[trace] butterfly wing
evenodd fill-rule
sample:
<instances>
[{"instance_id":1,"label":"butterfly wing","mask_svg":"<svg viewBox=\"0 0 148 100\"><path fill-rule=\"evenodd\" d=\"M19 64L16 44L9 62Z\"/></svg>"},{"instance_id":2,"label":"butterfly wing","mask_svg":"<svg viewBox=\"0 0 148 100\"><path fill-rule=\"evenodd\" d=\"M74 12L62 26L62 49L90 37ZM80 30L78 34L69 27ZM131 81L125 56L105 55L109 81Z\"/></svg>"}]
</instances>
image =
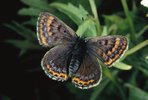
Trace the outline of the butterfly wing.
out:
<instances>
[{"instance_id":1,"label":"butterfly wing","mask_svg":"<svg viewBox=\"0 0 148 100\"><path fill-rule=\"evenodd\" d=\"M37 33L38 39L40 44L47 47L47 46L51 47L57 45L57 44L66 43L72 41L76 36L75 32L63 22L59 19L51 14L47 12L42 12L39 17L37 23Z\"/></svg>"},{"instance_id":2,"label":"butterfly wing","mask_svg":"<svg viewBox=\"0 0 148 100\"><path fill-rule=\"evenodd\" d=\"M98 57L100 61L101 60L106 66L111 66L114 62L122 56L128 47L128 42L126 38L127 37L117 35L115 36L107 36L94 38L88 39L87 43L88 47L88 50Z\"/></svg>"},{"instance_id":3,"label":"butterfly wing","mask_svg":"<svg viewBox=\"0 0 148 100\"><path fill-rule=\"evenodd\" d=\"M69 57L71 53L70 48L72 47L69 45L60 45L56 46L49 50L44 56L41 63L43 69L47 75L48 76L54 80L60 81L64 81L68 79L67 71L68 67L67 62Z\"/></svg>"},{"instance_id":4,"label":"butterfly wing","mask_svg":"<svg viewBox=\"0 0 148 100\"><path fill-rule=\"evenodd\" d=\"M99 84L101 80L102 76L102 72L101 67L98 63L96 57L92 57L88 55L87 54L84 58L80 67L72 79L72 81L75 85L77 87L83 89L87 89L95 86Z\"/></svg>"}]
</instances>

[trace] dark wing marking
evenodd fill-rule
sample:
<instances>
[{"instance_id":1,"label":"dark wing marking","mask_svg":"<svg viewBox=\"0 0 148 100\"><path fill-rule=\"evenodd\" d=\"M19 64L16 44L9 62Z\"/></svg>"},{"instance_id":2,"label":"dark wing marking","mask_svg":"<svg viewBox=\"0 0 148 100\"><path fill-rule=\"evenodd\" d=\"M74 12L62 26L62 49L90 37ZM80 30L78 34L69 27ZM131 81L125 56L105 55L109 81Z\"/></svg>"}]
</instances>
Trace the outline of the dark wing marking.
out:
<instances>
[{"instance_id":1,"label":"dark wing marking","mask_svg":"<svg viewBox=\"0 0 148 100\"><path fill-rule=\"evenodd\" d=\"M54 47L47 52L43 58L41 64L43 69L47 75L48 76L54 80L63 81L67 80L68 78L68 74L67 76L68 70L67 72L68 68L67 62L70 55L70 51L71 49L70 45L60 45L55 47Z\"/></svg>"},{"instance_id":2,"label":"dark wing marking","mask_svg":"<svg viewBox=\"0 0 148 100\"><path fill-rule=\"evenodd\" d=\"M99 84L101 80L102 76L102 72L101 67L98 63L96 58L91 57L87 55L84 57L84 58L82 63L80 67L74 76L73 75L72 81L75 85L77 87L83 89L87 89L95 86Z\"/></svg>"},{"instance_id":3,"label":"dark wing marking","mask_svg":"<svg viewBox=\"0 0 148 100\"><path fill-rule=\"evenodd\" d=\"M65 43L72 41L72 39L76 37L76 35L74 31L63 22L59 19L53 15L47 12L42 12L39 16L37 23L37 33L38 39L40 44L44 46L48 46L50 47L54 46L58 44Z\"/></svg>"},{"instance_id":4,"label":"dark wing marking","mask_svg":"<svg viewBox=\"0 0 148 100\"><path fill-rule=\"evenodd\" d=\"M128 47L128 42L126 38L127 37L117 35L115 36L107 36L94 38L88 39L87 46L88 44L88 49L94 53L96 54L99 59L100 60L107 66L111 66L114 62L122 56Z\"/></svg>"}]
</instances>

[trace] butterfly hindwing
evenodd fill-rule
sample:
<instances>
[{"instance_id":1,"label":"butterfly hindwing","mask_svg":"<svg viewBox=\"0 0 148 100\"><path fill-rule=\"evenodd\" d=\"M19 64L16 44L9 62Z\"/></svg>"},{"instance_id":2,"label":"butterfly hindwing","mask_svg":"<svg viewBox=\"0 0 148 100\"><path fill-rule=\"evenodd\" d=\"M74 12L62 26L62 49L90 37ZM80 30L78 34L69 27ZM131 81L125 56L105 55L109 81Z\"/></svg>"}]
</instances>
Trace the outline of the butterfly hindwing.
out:
<instances>
[{"instance_id":1,"label":"butterfly hindwing","mask_svg":"<svg viewBox=\"0 0 148 100\"><path fill-rule=\"evenodd\" d=\"M68 79L68 74L67 76L68 70L67 72L68 67L67 62L70 55L70 45L58 45L60 46L56 46L49 50L45 55L42 60L42 67L45 72L47 75L48 76L53 79L56 80L60 81L64 81Z\"/></svg>"},{"instance_id":2,"label":"butterfly hindwing","mask_svg":"<svg viewBox=\"0 0 148 100\"><path fill-rule=\"evenodd\" d=\"M37 23L37 36L40 44L46 47L50 47L51 48L44 56L41 62L41 65L47 76L54 80L61 81L66 81L69 77L72 78L72 83L77 87L83 89L87 89L95 86L99 84L102 78L102 70L100 65L98 61L97 62L98 59L103 62L106 66L110 66L122 56L128 47L128 42L126 38L127 37L117 35L111 36L107 36L92 38L84 38L86 39L77 36L75 32L63 22L59 19L53 15L47 12L42 12L39 16Z\"/></svg>"},{"instance_id":3,"label":"butterfly hindwing","mask_svg":"<svg viewBox=\"0 0 148 100\"><path fill-rule=\"evenodd\" d=\"M88 45L89 49L97 55L99 59L100 60L107 66L111 66L115 61L121 57L128 47L128 42L126 38L127 37L116 35L114 36L108 36L93 38L92 39L88 39Z\"/></svg>"},{"instance_id":4,"label":"butterfly hindwing","mask_svg":"<svg viewBox=\"0 0 148 100\"><path fill-rule=\"evenodd\" d=\"M72 38L76 37L76 35L74 31L63 22L59 19L53 15L47 12L42 12L39 17L37 23L37 33L38 39L40 44L47 47L47 46L51 47L57 45L57 44L66 43L72 41Z\"/></svg>"},{"instance_id":5,"label":"butterfly hindwing","mask_svg":"<svg viewBox=\"0 0 148 100\"><path fill-rule=\"evenodd\" d=\"M96 58L88 56L90 55L85 55L84 59L83 60L81 65L76 73L72 78L72 82L74 83L76 87L83 89L87 89L95 86L99 84L101 80L102 76L102 72L101 67L98 63L96 59Z\"/></svg>"}]
</instances>

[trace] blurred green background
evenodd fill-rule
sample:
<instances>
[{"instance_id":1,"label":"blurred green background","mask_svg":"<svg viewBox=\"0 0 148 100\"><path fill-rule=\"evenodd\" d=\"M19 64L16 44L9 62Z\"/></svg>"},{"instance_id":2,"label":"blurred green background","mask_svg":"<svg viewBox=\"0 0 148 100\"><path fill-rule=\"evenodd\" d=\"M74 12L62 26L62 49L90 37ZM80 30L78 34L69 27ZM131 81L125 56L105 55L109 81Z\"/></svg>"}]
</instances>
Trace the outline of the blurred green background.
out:
<instances>
[{"instance_id":1,"label":"blurred green background","mask_svg":"<svg viewBox=\"0 0 148 100\"><path fill-rule=\"evenodd\" d=\"M6 17L2 17L6 20L1 21L1 63L0 80L1 78L0 87L0 99L3 100L63 100L67 99L72 100L134 100L148 100L148 34L148 17L146 14L148 13L148 9L140 4L140 0L17 0L11 4L9 1L10 6L7 5L9 8L5 11L3 15L9 15ZM64 82L53 81L47 77L41 68L40 63L42 58L48 49L39 45L36 35L36 24L39 13L43 11L47 11L53 14L62 20L73 29L74 29L79 36L91 37L111 35L116 35L114 34L122 35L127 37L129 41L129 48L125 54L120 60L119 62L115 63L113 67L109 69L102 65L103 71L103 77L101 83L97 87L90 89L86 90L82 90L75 87L70 81ZM1 10L4 11L3 7Z\"/></svg>"}]
</instances>

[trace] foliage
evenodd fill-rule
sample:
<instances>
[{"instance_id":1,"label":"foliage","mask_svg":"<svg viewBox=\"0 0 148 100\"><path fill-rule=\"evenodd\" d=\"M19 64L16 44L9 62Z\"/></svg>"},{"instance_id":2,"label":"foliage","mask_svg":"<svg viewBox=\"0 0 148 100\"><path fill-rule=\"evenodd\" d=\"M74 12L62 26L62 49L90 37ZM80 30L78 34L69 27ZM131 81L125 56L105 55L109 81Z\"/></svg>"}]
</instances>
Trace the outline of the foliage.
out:
<instances>
[{"instance_id":1,"label":"foliage","mask_svg":"<svg viewBox=\"0 0 148 100\"><path fill-rule=\"evenodd\" d=\"M148 58L147 60L148 52L148 41L143 35L148 28L148 24L145 17L138 16L140 6L136 6L135 0L132 1L132 6L130 11L129 9L126 0L120 0L124 11L116 12L110 15L101 15L98 10L97 12L96 3L98 8L100 1L89 0L88 1L84 0L74 2L73 0L68 1L68 0L62 1L56 0L52 3L50 3L46 0L21 0L24 4L28 5L28 8L23 8L18 11L18 14L24 16L30 16L30 20L24 22L24 23L20 24L16 22L12 22L11 24L5 24L5 26L17 32L17 34L24 38L20 40L13 39L5 41L10 43L21 50L21 55L30 50L36 50L42 48L38 44L36 36L36 32L26 26L30 26L36 29L36 22L38 14L42 11L48 11L55 15L61 19L70 26L75 29L77 28L76 33L80 36L91 37L109 35L113 35L119 33L128 37L129 41L129 48L121 60L113 66L120 69L112 69L103 68L103 77L102 81L100 85L90 90L80 90L72 86L71 83L67 83L66 86L68 88L69 92L76 96L76 99L100 100L114 99L129 100L148 100L148 93L145 91L148 91ZM129 75L125 75L126 81L121 75L125 73L121 70L130 70ZM143 80L143 87L138 87L142 84L137 81L142 78ZM103 16L104 23L100 23L100 16ZM85 6L90 4L86 10ZM145 7L141 9L146 9Z\"/></svg>"}]
</instances>

